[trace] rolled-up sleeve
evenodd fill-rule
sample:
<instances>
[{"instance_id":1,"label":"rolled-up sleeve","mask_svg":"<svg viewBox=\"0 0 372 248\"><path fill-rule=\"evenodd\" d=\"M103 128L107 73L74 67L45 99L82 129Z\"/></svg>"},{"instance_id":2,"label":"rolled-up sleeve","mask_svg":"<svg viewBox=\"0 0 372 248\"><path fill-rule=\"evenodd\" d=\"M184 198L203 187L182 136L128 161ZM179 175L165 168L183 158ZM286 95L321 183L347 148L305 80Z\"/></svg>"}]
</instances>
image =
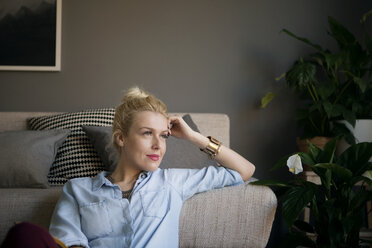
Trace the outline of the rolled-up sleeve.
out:
<instances>
[{"instance_id":1,"label":"rolled-up sleeve","mask_svg":"<svg viewBox=\"0 0 372 248\"><path fill-rule=\"evenodd\" d=\"M69 181L64 185L62 193L60 198L54 210L50 225L49 230L51 234L59 239L68 247L73 245L78 246L89 247L87 238L81 230L79 207L73 193L71 182Z\"/></svg>"},{"instance_id":2,"label":"rolled-up sleeve","mask_svg":"<svg viewBox=\"0 0 372 248\"><path fill-rule=\"evenodd\" d=\"M165 177L168 182L179 192L181 196L184 201L186 200L195 194L213 189L220 188L227 186L232 186L239 185L244 183L241 176L237 171L223 167L210 166L200 169L165 169Z\"/></svg>"}]
</instances>

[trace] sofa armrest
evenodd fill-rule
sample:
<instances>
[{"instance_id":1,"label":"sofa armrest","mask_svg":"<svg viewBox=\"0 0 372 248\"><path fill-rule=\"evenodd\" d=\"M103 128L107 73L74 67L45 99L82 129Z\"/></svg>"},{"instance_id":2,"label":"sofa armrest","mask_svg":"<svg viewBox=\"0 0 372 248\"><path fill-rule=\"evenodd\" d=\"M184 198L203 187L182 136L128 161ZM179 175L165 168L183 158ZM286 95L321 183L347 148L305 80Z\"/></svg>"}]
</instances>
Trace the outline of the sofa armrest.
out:
<instances>
[{"instance_id":1,"label":"sofa armrest","mask_svg":"<svg viewBox=\"0 0 372 248\"><path fill-rule=\"evenodd\" d=\"M181 212L180 221L180 247L265 247L268 241L277 205L277 200L275 195L269 187L251 185L247 182L239 186L227 187L198 194L187 200L184 204Z\"/></svg>"},{"instance_id":2,"label":"sofa armrest","mask_svg":"<svg viewBox=\"0 0 372 248\"><path fill-rule=\"evenodd\" d=\"M48 229L51 217L62 190L62 187L55 187L57 188L40 189L18 188L0 188L0 242L1 244L10 228L17 222L21 222L25 221L34 223Z\"/></svg>"}]
</instances>

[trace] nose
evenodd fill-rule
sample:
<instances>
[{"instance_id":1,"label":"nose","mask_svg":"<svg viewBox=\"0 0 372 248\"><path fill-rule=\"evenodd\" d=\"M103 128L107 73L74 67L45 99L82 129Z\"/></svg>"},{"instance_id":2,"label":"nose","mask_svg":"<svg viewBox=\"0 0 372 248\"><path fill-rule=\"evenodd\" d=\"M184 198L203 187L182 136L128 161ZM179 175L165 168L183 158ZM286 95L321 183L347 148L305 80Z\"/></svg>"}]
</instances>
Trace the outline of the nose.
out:
<instances>
[{"instance_id":1,"label":"nose","mask_svg":"<svg viewBox=\"0 0 372 248\"><path fill-rule=\"evenodd\" d=\"M154 134L152 141L152 148L155 150L159 150L161 148L162 144L162 143L159 137L156 137Z\"/></svg>"}]
</instances>

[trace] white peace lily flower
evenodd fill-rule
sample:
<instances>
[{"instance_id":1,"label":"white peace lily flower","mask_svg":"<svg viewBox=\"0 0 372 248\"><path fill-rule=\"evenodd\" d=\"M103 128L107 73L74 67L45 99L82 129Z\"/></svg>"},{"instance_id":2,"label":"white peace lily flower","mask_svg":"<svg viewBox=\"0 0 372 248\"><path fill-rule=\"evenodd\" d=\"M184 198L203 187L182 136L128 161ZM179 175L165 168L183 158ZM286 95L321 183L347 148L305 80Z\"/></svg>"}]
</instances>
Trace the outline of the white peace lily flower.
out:
<instances>
[{"instance_id":1,"label":"white peace lily flower","mask_svg":"<svg viewBox=\"0 0 372 248\"><path fill-rule=\"evenodd\" d=\"M370 170L366 171L365 171L362 176L369 178L371 181L372 179L372 171Z\"/></svg>"},{"instance_id":2,"label":"white peace lily flower","mask_svg":"<svg viewBox=\"0 0 372 248\"><path fill-rule=\"evenodd\" d=\"M298 154L293 154L295 155L290 156L287 161L287 166L289 167L289 171L292 173L297 174L303 171L303 169L302 165L301 158Z\"/></svg>"}]
</instances>

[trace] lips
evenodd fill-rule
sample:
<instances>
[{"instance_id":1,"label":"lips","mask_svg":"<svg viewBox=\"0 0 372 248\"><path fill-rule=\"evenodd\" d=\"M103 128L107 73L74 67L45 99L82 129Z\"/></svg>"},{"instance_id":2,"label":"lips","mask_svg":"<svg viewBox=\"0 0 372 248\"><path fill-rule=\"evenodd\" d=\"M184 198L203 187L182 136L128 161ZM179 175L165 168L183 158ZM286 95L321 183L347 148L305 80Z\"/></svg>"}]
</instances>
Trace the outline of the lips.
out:
<instances>
[{"instance_id":1,"label":"lips","mask_svg":"<svg viewBox=\"0 0 372 248\"><path fill-rule=\"evenodd\" d=\"M147 155L150 159L154 161L158 161L160 157L159 155L155 154L150 154L152 155Z\"/></svg>"}]
</instances>

